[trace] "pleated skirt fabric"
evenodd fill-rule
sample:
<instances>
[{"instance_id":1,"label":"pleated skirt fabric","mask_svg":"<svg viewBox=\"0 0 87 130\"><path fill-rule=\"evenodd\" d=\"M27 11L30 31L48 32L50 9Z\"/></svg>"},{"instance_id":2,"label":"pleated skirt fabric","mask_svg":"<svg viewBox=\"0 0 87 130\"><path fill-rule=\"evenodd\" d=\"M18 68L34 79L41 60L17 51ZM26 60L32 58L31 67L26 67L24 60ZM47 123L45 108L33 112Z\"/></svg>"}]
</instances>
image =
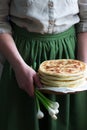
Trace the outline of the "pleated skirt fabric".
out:
<instances>
[{"instance_id":1,"label":"pleated skirt fabric","mask_svg":"<svg viewBox=\"0 0 87 130\"><path fill-rule=\"evenodd\" d=\"M81 92L73 94L56 95L54 94L45 94L47 97L54 101L58 101L60 105L59 111L58 118L57 120L53 120L49 115L46 109L45 109L42 104L41 109L45 115L43 119L39 120L38 120L36 115L37 113L36 103L35 99L31 97L25 92L19 88L16 81L13 69L11 67L7 61L6 61L4 65L4 67L2 75L0 82L0 130L83 130L87 130L87 92ZM37 71L41 62L45 60L54 59L75 59L76 57L76 46L77 42L76 39L75 28L73 27L62 33L58 34L42 34L30 33L24 29L21 28L13 24L13 37L15 41L17 47L21 55L27 64Z\"/></svg>"}]
</instances>

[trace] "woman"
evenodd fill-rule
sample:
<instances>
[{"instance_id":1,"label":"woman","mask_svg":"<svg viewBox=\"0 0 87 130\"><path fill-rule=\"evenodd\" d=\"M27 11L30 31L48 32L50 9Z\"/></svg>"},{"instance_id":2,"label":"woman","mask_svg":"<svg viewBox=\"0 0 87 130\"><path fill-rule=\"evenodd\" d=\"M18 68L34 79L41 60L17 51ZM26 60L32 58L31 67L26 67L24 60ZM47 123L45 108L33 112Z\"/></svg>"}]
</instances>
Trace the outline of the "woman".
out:
<instances>
[{"instance_id":1,"label":"woman","mask_svg":"<svg viewBox=\"0 0 87 130\"><path fill-rule=\"evenodd\" d=\"M87 0L45 0L46 1L38 0L0 0L0 51L6 59L6 63L5 61L3 71L1 78L0 85L0 129L3 130L45 130L78 130L87 129L87 122L86 124L87 116L87 111L86 113L87 107L86 103L87 93L85 92L81 92L77 94L57 95L58 96L52 95L46 95L55 100L59 101L60 107L60 112L57 121L52 120L46 112L42 106L42 108L46 116L42 120L38 121L36 114L37 110L36 109L34 97L34 86L41 87L41 84L38 77L37 73L36 73L41 62L45 60L52 59L68 58L73 59L77 58L87 63L87 52L86 54L87 40L87 21L86 17L87 11ZM77 27L78 35L78 45L76 40L75 25L78 23ZM79 52L76 55L76 53L77 47Z\"/></svg>"}]
</instances>

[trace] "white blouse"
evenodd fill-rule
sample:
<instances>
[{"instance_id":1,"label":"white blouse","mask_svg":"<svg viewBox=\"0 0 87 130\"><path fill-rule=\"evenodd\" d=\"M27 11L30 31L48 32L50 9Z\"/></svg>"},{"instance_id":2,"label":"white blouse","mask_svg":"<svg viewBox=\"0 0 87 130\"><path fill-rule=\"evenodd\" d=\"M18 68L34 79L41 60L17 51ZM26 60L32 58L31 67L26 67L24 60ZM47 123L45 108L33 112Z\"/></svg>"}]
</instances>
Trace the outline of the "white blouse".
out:
<instances>
[{"instance_id":1,"label":"white blouse","mask_svg":"<svg viewBox=\"0 0 87 130\"><path fill-rule=\"evenodd\" d=\"M9 18L17 25L25 28L30 32L36 32L44 34L45 33L50 33L50 34L54 33L58 33L62 32L66 30L72 26L77 23L79 23L78 29L80 32L83 31L87 31L87 0L0 0L0 33L4 33L6 32L11 33L11 27L9 23ZM8 18L8 15L9 16L11 17Z\"/></svg>"}]
</instances>

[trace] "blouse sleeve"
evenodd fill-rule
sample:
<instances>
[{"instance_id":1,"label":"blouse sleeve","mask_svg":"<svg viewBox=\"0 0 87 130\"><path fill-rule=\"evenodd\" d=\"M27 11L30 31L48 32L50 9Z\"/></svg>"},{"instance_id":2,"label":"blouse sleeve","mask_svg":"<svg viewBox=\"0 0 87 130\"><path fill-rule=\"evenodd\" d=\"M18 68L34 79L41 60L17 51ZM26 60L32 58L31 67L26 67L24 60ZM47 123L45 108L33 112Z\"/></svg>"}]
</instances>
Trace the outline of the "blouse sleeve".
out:
<instances>
[{"instance_id":1,"label":"blouse sleeve","mask_svg":"<svg viewBox=\"0 0 87 130\"><path fill-rule=\"evenodd\" d=\"M87 32L87 0L78 0L79 6L79 13L80 21L78 25L77 26L77 31L80 32Z\"/></svg>"},{"instance_id":2,"label":"blouse sleeve","mask_svg":"<svg viewBox=\"0 0 87 130\"><path fill-rule=\"evenodd\" d=\"M11 0L0 0L0 33L7 33L5 32L11 33L11 27L8 21L10 20L8 20L9 18L9 5Z\"/></svg>"}]
</instances>

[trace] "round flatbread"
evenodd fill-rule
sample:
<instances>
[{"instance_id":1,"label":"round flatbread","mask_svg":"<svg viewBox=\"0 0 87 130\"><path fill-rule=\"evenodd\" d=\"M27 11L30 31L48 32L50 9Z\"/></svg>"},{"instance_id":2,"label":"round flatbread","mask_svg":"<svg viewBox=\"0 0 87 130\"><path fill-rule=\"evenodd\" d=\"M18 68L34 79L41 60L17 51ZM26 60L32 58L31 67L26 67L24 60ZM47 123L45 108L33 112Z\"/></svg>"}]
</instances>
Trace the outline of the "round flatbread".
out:
<instances>
[{"instance_id":1,"label":"round flatbread","mask_svg":"<svg viewBox=\"0 0 87 130\"><path fill-rule=\"evenodd\" d=\"M83 62L78 60L68 59L61 59L57 60L48 60L41 63L38 71L41 82L43 85L53 87L75 87L84 83L85 81L86 76L87 72L87 65Z\"/></svg>"},{"instance_id":2,"label":"round flatbread","mask_svg":"<svg viewBox=\"0 0 87 130\"><path fill-rule=\"evenodd\" d=\"M68 81L70 80L64 81L57 81L59 80L56 81L44 79L41 79L41 82L45 85L53 87L73 87L83 84L85 81L85 79L83 78L76 80L72 80Z\"/></svg>"},{"instance_id":3,"label":"round flatbread","mask_svg":"<svg viewBox=\"0 0 87 130\"><path fill-rule=\"evenodd\" d=\"M50 83L52 82L46 82L43 80L41 80L41 81L43 85L43 87L66 87L71 88L80 86L84 84L85 84L86 80L84 79L78 82L74 83L73 82L68 84L68 81L67 84L65 82L61 82L61 85L60 83L56 84L55 82Z\"/></svg>"},{"instance_id":4,"label":"round flatbread","mask_svg":"<svg viewBox=\"0 0 87 130\"><path fill-rule=\"evenodd\" d=\"M82 74L77 76L64 76L66 77L63 76L59 77L61 76L49 75L48 75L44 73L41 73L39 70L39 77L45 79L57 81L56 80L62 81L67 80L65 81L70 80L76 80L84 77L86 75Z\"/></svg>"},{"instance_id":5,"label":"round flatbread","mask_svg":"<svg viewBox=\"0 0 87 130\"><path fill-rule=\"evenodd\" d=\"M38 71L40 72L38 73L42 73L46 75L51 75L59 77L69 77L72 76L70 77L74 76L78 76L82 74L86 74L84 73L87 72L87 65L83 62L78 60L66 59L61 59L59 60L49 60L45 61L42 63L41 64Z\"/></svg>"}]
</instances>

